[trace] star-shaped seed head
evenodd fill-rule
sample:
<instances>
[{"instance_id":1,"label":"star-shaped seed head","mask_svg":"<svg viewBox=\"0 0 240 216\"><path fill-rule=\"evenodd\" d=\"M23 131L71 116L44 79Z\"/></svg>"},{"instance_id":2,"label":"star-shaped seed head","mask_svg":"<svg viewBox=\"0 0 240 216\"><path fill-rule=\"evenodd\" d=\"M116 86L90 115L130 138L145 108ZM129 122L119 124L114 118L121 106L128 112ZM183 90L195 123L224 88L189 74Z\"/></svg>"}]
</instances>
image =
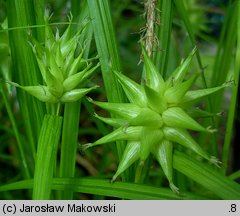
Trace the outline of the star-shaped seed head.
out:
<instances>
[{"instance_id":1,"label":"star-shaped seed head","mask_svg":"<svg viewBox=\"0 0 240 216\"><path fill-rule=\"evenodd\" d=\"M22 86L16 83L10 82L9 83L26 91L41 101L51 103L64 103L77 101L89 92L98 86L94 86L89 88L83 88L84 85L87 79L90 78L95 71L98 66L99 68L99 62L96 66L92 67L92 59L85 59L83 56L85 48L85 44L79 44L80 39L87 23L80 27L78 31L73 36L71 35L72 17L69 17L69 24L62 36L59 35L59 31L57 30L55 36L48 21L50 16L46 12L45 19L45 43L41 44L30 34L30 40L29 42L35 55L43 80L44 84L35 86ZM80 52L77 50L80 49Z\"/></svg>"},{"instance_id":2,"label":"star-shaped seed head","mask_svg":"<svg viewBox=\"0 0 240 216\"><path fill-rule=\"evenodd\" d=\"M166 81L161 76L143 48L144 64L145 68L144 77L145 81L143 85L138 84L121 73L117 71L114 72L124 91L130 103L117 103L99 102L88 99L94 104L110 112L115 117L109 118L100 117L96 114L95 116L104 122L114 127L114 131L91 144L82 145L85 149L95 146L119 140L126 140L127 144L115 174L112 179L113 181L131 165L138 159L142 165L151 153L154 156L161 166L168 180L172 190L178 193L178 189L173 183L173 155L174 143L177 143L193 151L198 155L214 164L218 165L218 160L214 157L209 156L196 142L187 130L210 132L214 132L214 130L202 126L188 114L187 110L203 97L225 88L227 84L214 88L204 89L191 91L190 89L198 76L194 75L185 81L187 71L190 65L196 49L195 47L190 54L176 69Z\"/></svg>"}]
</instances>

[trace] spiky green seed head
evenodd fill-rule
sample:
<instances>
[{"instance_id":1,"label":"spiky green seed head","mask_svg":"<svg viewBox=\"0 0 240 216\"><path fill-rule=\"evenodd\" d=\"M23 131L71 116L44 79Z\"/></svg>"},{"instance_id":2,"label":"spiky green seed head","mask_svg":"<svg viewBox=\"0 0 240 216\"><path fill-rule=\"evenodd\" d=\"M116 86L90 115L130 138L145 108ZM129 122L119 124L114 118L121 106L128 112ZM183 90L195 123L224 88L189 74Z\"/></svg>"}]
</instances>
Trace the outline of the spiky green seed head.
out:
<instances>
[{"instance_id":1,"label":"spiky green seed head","mask_svg":"<svg viewBox=\"0 0 240 216\"><path fill-rule=\"evenodd\" d=\"M159 73L143 48L145 71L144 77L145 79L144 85L140 85L119 72L114 71L129 100L129 103L119 103L97 102L89 99L89 101L106 110L113 114L115 118L107 118L96 116L101 120L106 123L115 127L114 131L93 143L86 144L85 149L89 148L93 146L100 145L118 140L125 140L127 144L116 173L113 178L113 181L138 159L143 163L151 153L156 158L163 170L169 182L170 188L178 194L178 190L173 181L172 155L174 146L173 143L177 143L191 150L202 157L213 163L218 164L217 160L213 160L195 141L187 130L203 131L208 132L213 132L213 131L203 127L186 112L185 108L205 96L215 92L225 87L225 85L219 87L201 90L189 91L196 79L196 75L186 81L184 79L196 49L194 48L186 60L181 63L166 82Z\"/></svg>"},{"instance_id":2,"label":"spiky green seed head","mask_svg":"<svg viewBox=\"0 0 240 216\"><path fill-rule=\"evenodd\" d=\"M41 44L34 38L30 34L30 43L38 64L45 85L37 86L22 86L11 82L14 86L19 87L43 102L54 103L62 103L73 102L79 100L89 92L97 87L97 86L89 88L81 88L84 86L85 82L95 71L99 65L92 67L91 59L83 59L84 45L79 44L79 40L84 27L80 28L78 32L71 37L70 30L72 23L72 17L70 17L69 25L60 38L58 29L55 36L48 22L50 16L46 14L45 19L45 43ZM80 54L75 57L76 52L79 47L81 48Z\"/></svg>"}]
</instances>

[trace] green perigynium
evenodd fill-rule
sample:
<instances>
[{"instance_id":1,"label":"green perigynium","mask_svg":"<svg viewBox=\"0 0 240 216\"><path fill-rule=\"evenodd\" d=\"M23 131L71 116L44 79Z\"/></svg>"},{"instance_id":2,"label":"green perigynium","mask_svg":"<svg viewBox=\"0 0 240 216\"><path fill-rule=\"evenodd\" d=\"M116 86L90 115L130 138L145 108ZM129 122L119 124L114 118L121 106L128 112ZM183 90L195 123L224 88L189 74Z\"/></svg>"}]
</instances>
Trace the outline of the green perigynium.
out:
<instances>
[{"instance_id":1,"label":"green perigynium","mask_svg":"<svg viewBox=\"0 0 240 216\"><path fill-rule=\"evenodd\" d=\"M219 161L214 157L209 156L196 142L191 136L188 130L211 132L215 130L208 128L204 128L187 113L186 109L190 107L197 101L203 97L213 93L227 86L227 83L219 87L192 91L190 90L198 75L194 75L187 80L184 80L188 69L195 51L195 48L184 62L183 61L166 81L160 75L144 49L143 49L145 69L144 76L145 81L142 86L117 71L114 71L129 100L129 103L117 103L99 102L89 99L91 102L113 114L114 118L107 118L101 117L96 114L95 116L104 122L117 129L93 143L86 144L82 147L85 149L95 146L118 140L127 140L127 145L121 159L117 170L112 180L114 180L131 165L139 159L141 165L148 157L152 153L161 166L169 182L170 187L173 191L178 192L177 188L173 183L173 171L172 164L174 143L177 143L189 149L214 164L218 165Z\"/></svg>"},{"instance_id":2,"label":"green perigynium","mask_svg":"<svg viewBox=\"0 0 240 216\"><path fill-rule=\"evenodd\" d=\"M58 29L55 36L48 22L50 16L46 15L45 18L45 43L41 44L34 38L30 34L30 42L38 64L44 83L44 85L30 86L22 86L16 83L11 82L9 83L24 90L32 95L41 101L51 103L64 103L77 101L89 92L98 86L94 86L89 88L78 88L78 85L82 87L84 83L94 72L99 65L92 67L91 59L83 59L84 45L79 45L79 39L84 28L85 27L80 27L79 31L72 37L70 30L72 22L72 17L70 17L70 24L61 37L60 37ZM79 55L75 56L79 46L81 50Z\"/></svg>"}]
</instances>

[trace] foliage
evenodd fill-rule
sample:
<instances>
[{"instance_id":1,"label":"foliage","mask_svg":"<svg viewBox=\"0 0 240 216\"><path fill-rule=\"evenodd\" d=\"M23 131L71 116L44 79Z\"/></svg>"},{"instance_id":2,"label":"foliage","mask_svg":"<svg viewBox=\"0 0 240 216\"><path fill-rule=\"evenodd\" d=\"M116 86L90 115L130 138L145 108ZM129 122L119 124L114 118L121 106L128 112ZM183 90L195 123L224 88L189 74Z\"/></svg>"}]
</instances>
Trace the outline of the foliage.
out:
<instances>
[{"instance_id":1,"label":"foliage","mask_svg":"<svg viewBox=\"0 0 240 216\"><path fill-rule=\"evenodd\" d=\"M240 197L239 177L238 157L233 157L235 130L237 112L240 44L240 1L230 1L224 5L215 5L193 0L185 0L183 5L179 1L158 0L152 10L146 10L147 5L140 1L131 1L85 0L80 2L76 0L34 1L12 0L14 1L1 1L0 14L0 144L1 181L0 192L0 199L104 199L108 198L131 199L236 199ZM211 166L207 160L219 164L208 155L213 155L223 161L220 167ZM144 52L145 40L148 35L150 47ZM168 181L175 192L179 190L182 196L177 195L168 188ZM46 8L53 13L50 20L44 11ZM147 33L149 26L145 23L151 23L151 34ZM87 100L83 97L87 93L92 99ZM160 164L161 168L154 162L153 155ZM152 13L151 22L149 16L144 11ZM111 184L108 179L113 178L115 182ZM213 21L213 16L221 19ZM107 142L112 142L107 145L100 145ZM21 190L28 190L24 195ZM134 162L140 158L140 163ZM69 93L75 91L74 95Z\"/></svg>"}]
</instances>

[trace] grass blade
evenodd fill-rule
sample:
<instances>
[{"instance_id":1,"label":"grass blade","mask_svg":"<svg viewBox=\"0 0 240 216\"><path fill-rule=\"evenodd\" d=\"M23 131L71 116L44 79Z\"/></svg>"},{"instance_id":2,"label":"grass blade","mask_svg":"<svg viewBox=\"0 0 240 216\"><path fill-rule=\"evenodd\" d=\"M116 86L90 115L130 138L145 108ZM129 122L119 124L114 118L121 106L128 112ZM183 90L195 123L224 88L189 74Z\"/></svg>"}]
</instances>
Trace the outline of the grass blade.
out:
<instances>
[{"instance_id":1,"label":"grass blade","mask_svg":"<svg viewBox=\"0 0 240 216\"><path fill-rule=\"evenodd\" d=\"M236 39L237 33L236 29L237 23L237 16L238 14L236 5L237 1L230 1L226 12L224 25L221 34L220 41L219 41L217 54L215 59L216 59L213 70L214 72L211 78L211 83L213 88L214 87L220 85L225 82L232 63L233 52L232 52L235 46ZM214 97L213 103L214 102L218 102L217 104L221 103L221 98L223 97ZM219 93L219 95L223 95L223 91L222 93ZM220 104L219 106L215 108L219 108Z\"/></svg>"},{"instance_id":2,"label":"grass blade","mask_svg":"<svg viewBox=\"0 0 240 216\"><path fill-rule=\"evenodd\" d=\"M168 62L168 58L170 50L169 46L171 37L172 19L172 0L160 0L162 1L158 1L157 5L158 11L157 11L160 15L160 23L158 27L157 25L157 32L156 34L159 41L159 46L160 52L158 51L154 53L153 60L157 68L160 69L160 74L164 77L166 77L166 74Z\"/></svg>"},{"instance_id":3,"label":"grass blade","mask_svg":"<svg viewBox=\"0 0 240 216\"><path fill-rule=\"evenodd\" d=\"M40 74L36 65L36 62L30 46L27 42L27 32L26 27L22 29L14 29L11 31L9 31L9 41L11 50L11 54L13 65L13 72L12 76L16 82L22 85L37 85L41 83ZM46 111L45 110L44 104L39 101L21 90L17 88L17 94L21 112L23 117L27 135L30 146L32 157L35 158L36 150L36 145L43 118ZM9 28L16 27L26 26L35 24L35 18L33 12L33 2L27 2L23 0L16 0L7 2L8 20ZM32 32L34 35L34 28Z\"/></svg>"},{"instance_id":4,"label":"grass blade","mask_svg":"<svg viewBox=\"0 0 240 216\"><path fill-rule=\"evenodd\" d=\"M230 105L227 123L225 139L224 142L222 159L223 165L223 170L226 172L229 159L230 146L232 138L233 126L235 114L236 105L237 101L238 88L239 82L240 62L240 1L238 1L237 4L237 44L235 60L234 77L235 85L233 85L232 90L231 100Z\"/></svg>"},{"instance_id":5,"label":"grass blade","mask_svg":"<svg viewBox=\"0 0 240 216\"><path fill-rule=\"evenodd\" d=\"M36 158L36 163L34 176L33 193L33 199L50 199L51 191L51 186L53 175L53 170L56 163L57 149L59 142L61 131L62 121L62 117L51 115L45 115L40 133L39 137L37 153Z\"/></svg>"},{"instance_id":6,"label":"grass blade","mask_svg":"<svg viewBox=\"0 0 240 216\"><path fill-rule=\"evenodd\" d=\"M175 151L174 155L173 164L174 168L178 170L180 172L187 176L204 187L205 188L212 192L222 199L229 200L238 200L240 196L240 185L233 181L227 177L226 177L219 172L209 166L208 165L192 159L182 153L178 152Z\"/></svg>"},{"instance_id":7,"label":"grass blade","mask_svg":"<svg viewBox=\"0 0 240 216\"><path fill-rule=\"evenodd\" d=\"M105 196L125 199L142 200L175 200L184 199L188 200L195 199L201 200L202 199L207 199L209 198L186 192L183 196L179 196L173 193L170 189L153 187L151 186L135 184L131 183L119 182L115 182L114 184L110 184L108 180L96 179L83 178L79 179L75 178L54 178L52 184L52 189L59 190L72 190L76 192L101 195ZM33 181L31 180L22 181L13 183L6 185L0 187L0 191L14 190L21 189L31 189L33 185Z\"/></svg>"},{"instance_id":8,"label":"grass blade","mask_svg":"<svg viewBox=\"0 0 240 216\"><path fill-rule=\"evenodd\" d=\"M107 96L109 102L124 102L126 99L122 89L116 77L113 72L114 70L119 71L121 70L120 60L119 57L112 20L111 18L109 2L108 0L87 0L90 14L92 21L92 26L94 31L94 35L98 53L101 65L101 69ZM123 153L125 145L121 140L117 144L118 157L120 158ZM128 174L126 172L126 176L124 176L128 178Z\"/></svg>"},{"instance_id":9,"label":"grass blade","mask_svg":"<svg viewBox=\"0 0 240 216\"><path fill-rule=\"evenodd\" d=\"M60 172L59 176L62 177L74 177L75 173L75 169L76 155L77 147L78 133L80 114L81 102L77 101L79 102L70 103L65 104L64 113L63 127L62 138L61 150L60 167ZM66 190L61 193L61 199L72 199L72 192Z\"/></svg>"},{"instance_id":10,"label":"grass blade","mask_svg":"<svg viewBox=\"0 0 240 216\"><path fill-rule=\"evenodd\" d=\"M35 1L34 2L34 7L36 22L37 25L43 25L45 24L44 17L44 13L45 9L44 11L45 1L43 0L37 0ZM36 33L38 41L43 42L44 42L45 38L45 32L44 28L37 28L36 31Z\"/></svg>"},{"instance_id":11,"label":"grass blade","mask_svg":"<svg viewBox=\"0 0 240 216\"><path fill-rule=\"evenodd\" d=\"M121 70L119 56L117 47L116 42L115 35L110 13L109 2L108 0L95 0L97 1L88 0L88 5L90 14L92 21L93 30L98 52L101 65L102 73L107 95L108 100L111 102L122 102L125 100L124 95L122 89L113 72L113 70L119 71Z\"/></svg>"}]
</instances>

